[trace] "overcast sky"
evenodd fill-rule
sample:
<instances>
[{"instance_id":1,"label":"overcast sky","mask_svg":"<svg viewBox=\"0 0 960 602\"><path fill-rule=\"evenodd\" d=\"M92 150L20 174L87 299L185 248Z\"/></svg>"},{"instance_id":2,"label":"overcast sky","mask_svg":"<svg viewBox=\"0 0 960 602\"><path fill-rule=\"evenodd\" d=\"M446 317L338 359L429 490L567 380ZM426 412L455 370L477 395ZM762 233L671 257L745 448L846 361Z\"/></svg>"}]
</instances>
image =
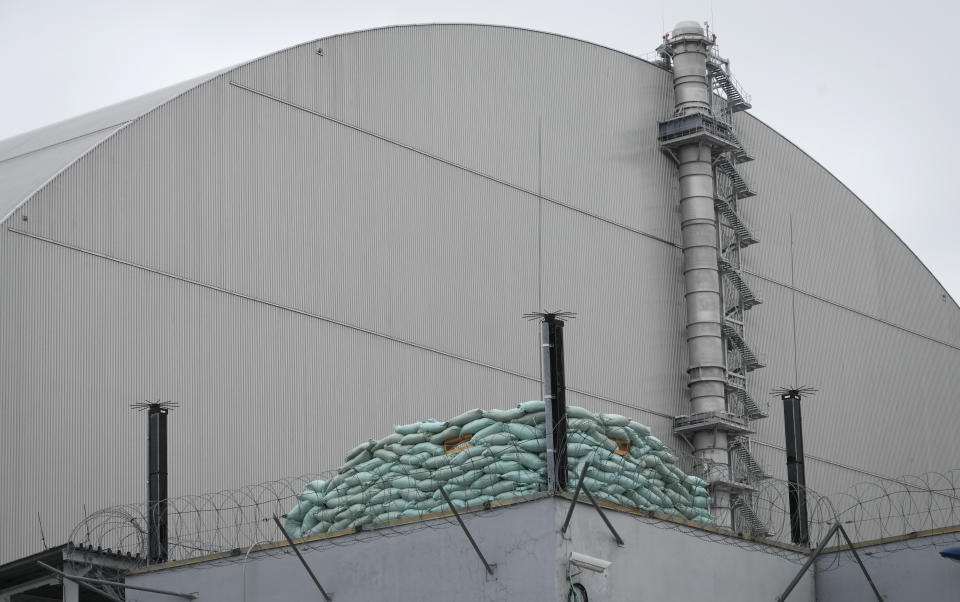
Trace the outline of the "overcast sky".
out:
<instances>
[{"instance_id":1,"label":"overcast sky","mask_svg":"<svg viewBox=\"0 0 960 602\"><path fill-rule=\"evenodd\" d=\"M960 215L953 171L960 168L960 121L951 107L960 92L957 69L960 59L956 41L960 3L926 0L912 2L675 0L629 1L437 1L201 0L131 1L0 0L0 82L0 139L318 37L384 25L435 22L472 22L520 26L572 36L644 56L678 20L711 20L723 55L731 58L734 73L753 98L753 113L809 153L856 193L907 243L954 297L960 300L960 232L955 224Z\"/></svg>"}]
</instances>

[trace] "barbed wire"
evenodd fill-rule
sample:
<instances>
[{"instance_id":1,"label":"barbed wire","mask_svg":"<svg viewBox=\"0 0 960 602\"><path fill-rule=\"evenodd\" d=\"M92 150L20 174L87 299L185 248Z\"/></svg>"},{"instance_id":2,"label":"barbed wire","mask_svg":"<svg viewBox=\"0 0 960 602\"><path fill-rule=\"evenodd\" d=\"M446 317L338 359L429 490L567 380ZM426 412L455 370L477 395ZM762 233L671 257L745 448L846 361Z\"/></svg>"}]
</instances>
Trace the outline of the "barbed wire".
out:
<instances>
[{"instance_id":1,"label":"barbed wire","mask_svg":"<svg viewBox=\"0 0 960 602\"><path fill-rule=\"evenodd\" d=\"M904 476L897 480L908 486L887 480L865 481L854 485L846 492L828 496L806 489L810 540L815 545L838 520L855 543L872 542L871 553L875 558L905 549L923 549L943 544L943 538L911 538L906 535L960 526L960 470ZM168 561L180 561L221 554L226 557L209 559L212 565L235 561L252 546L267 554L286 554L289 549L261 544L284 539L272 520L272 515L283 516L295 508L311 482L336 478L337 470L272 481L233 490L168 499ZM747 494L751 509L763 525L764 532L752 532L750 528L713 527L689 521L673 513L626 508L635 519L658 528L671 529L700 539L776 555L800 564L806 557L791 544L790 483L771 478L752 484ZM88 515L72 530L71 542L137 556L141 564L148 564L149 507L145 502L104 508ZM302 539L300 545L312 550L349 546L424 529L442 529L457 525L448 512L436 510L436 506L377 524L372 521L335 532ZM468 508L465 500L453 500L460 511L481 512L485 516L502 512L507 505L489 504ZM544 495L541 485L521 491L518 502ZM381 491L395 484L392 479L382 479L374 489ZM828 569L842 565L847 556L837 553ZM598 490L598 497L612 507L621 506ZM945 539L960 542L960 532L943 533ZM697 464L696 459L677 460Z\"/></svg>"}]
</instances>

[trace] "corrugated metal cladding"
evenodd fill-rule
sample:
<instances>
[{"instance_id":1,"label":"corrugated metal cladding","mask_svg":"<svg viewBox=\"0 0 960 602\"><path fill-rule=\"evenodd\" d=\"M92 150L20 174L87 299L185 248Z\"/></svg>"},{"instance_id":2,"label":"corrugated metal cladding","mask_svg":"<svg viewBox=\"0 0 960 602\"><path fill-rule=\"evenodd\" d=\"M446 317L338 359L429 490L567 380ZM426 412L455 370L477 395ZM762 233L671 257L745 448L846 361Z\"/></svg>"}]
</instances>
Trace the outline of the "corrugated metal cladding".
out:
<instances>
[{"instance_id":1,"label":"corrugated metal cladding","mask_svg":"<svg viewBox=\"0 0 960 602\"><path fill-rule=\"evenodd\" d=\"M171 495L205 492L336 467L344 449L406 420L448 416L471 407L502 407L539 396L537 326L521 316L540 307L578 312L567 328L569 402L638 417L668 441L672 416L687 410L676 169L656 146L656 121L672 107L671 74L631 56L559 36L505 28L455 25L390 28L329 38L280 52L208 79L123 126L44 186L6 222L0 236L3 415L0 444L0 482L17 485L0 489L0 562L39 549L38 512L48 542L62 542L84 511L144 498L144 417L127 409L129 402L167 398L183 405L171 415ZM769 365L749 376L756 396L795 379L822 389L806 406L809 451L824 460L808 470L815 490L841 489L869 472L892 474L949 468L956 463L935 451L951 448L960 361L959 311L917 260L857 199L814 162L753 118L741 117L743 138L759 159L743 169L761 195L743 203L743 214L763 241L745 252L746 277L766 302L750 311L747 335ZM783 461L782 428L775 405L771 419L758 423L758 453L774 472Z\"/></svg>"}]
</instances>

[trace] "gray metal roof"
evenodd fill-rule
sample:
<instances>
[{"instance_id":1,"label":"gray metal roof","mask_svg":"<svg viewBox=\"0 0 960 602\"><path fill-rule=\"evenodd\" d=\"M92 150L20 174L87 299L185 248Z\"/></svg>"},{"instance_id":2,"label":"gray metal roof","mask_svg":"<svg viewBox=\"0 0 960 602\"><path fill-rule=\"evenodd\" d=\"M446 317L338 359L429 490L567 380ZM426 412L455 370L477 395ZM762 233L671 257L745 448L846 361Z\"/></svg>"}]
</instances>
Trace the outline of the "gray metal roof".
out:
<instances>
[{"instance_id":1,"label":"gray metal roof","mask_svg":"<svg viewBox=\"0 0 960 602\"><path fill-rule=\"evenodd\" d=\"M177 96L219 74L224 70L195 78L66 120L0 141L0 223L4 222L27 199L53 177L128 123Z\"/></svg>"}]
</instances>

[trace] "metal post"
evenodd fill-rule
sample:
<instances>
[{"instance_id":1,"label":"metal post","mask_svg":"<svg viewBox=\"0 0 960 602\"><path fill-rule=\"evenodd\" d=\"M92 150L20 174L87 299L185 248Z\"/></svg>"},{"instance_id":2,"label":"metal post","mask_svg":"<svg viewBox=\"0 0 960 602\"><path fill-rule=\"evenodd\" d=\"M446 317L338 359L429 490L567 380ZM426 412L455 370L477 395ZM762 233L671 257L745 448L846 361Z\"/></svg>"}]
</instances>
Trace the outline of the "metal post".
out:
<instances>
[{"instance_id":1,"label":"metal post","mask_svg":"<svg viewBox=\"0 0 960 602\"><path fill-rule=\"evenodd\" d=\"M288 533L283 526L276 514L274 514L273 519L306 570L320 592L324 599L328 602L332 601L332 595L328 594L319 582L317 578Z\"/></svg>"},{"instance_id":2,"label":"metal post","mask_svg":"<svg viewBox=\"0 0 960 602\"><path fill-rule=\"evenodd\" d=\"M565 491L567 484L567 430L563 336L564 323L556 313L545 313L541 325L541 362L543 383L542 394L546 407L545 427L546 431L548 490L555 492Z\"/></svg>"},{"instance_id":3,"label":"metal post","mask_svg":"<svg viewBox=\"0 0 960 602\"><path fill-rule=\"evenodd\" d=\"M838 531L842 534L859 565L876 597L879 602L883 602L883 599L857 553L853 544L839 522L835 522L828 531L816 548L808 558L799 572L788 585L782 594L775 599L779 602L785 601L802 577L822 552L826 545L835 535Z\"/></svg>"},{"instance_id":4,"label":"metal post","mask_svg":"<svg viewBox=\"0 0 960 602\"><path fill-rule=\"evenodd\" d=\"M473 548L483 563L488 574L492 576L495 574L495 567L488 562L486 560L472 536L443 487L440 487L439 490L462 528Z\"/></svg>"},{"instance_id":5,"label":"metal post","mask_svg":"<svg viewBox=\"0 0 960 602\"><path fill-rule=\"evenodd\" d=\"M563 525L561 529L561 533L565 533L570 521L576 503L577 503L579 494L581 490L586 494L590 502L597 511L601 518L613 535L619 546L625 546L624 542L608 519L596 500L589 490L583 487L583 481L589 466L589 460L585 460L574 494Z\"/></svg>"},{"instance_id":6,"label":"metal post","mask_svg":"<svg viewBox=\"0 0 960 602\"><path fill-rule=\"evenodd\" d=\"M168 496L167 484L168 478L167 451L167 419L168 409L160 403L149 404L148 415L148 521L149 559L151 563L164 563L168 557L168 516L167 512Z\"/></svg>"},{"instance_id":7,"label":"metal post","mask_svg":"<svg viewBox=\"0 0 960 602\"><path fill-rule=\"evenodd\" d=\"M783 402L789 500L791 531L791 541L797 545L809 547L810 541L808 527L808 521L802 426L801 405L801 397L799 391L787 391L781 397Z\"/></svg>"},{"instance_id":8,"label":"metal post","mask_svg":"<svg viewBox=\"0 0 960 602\"><path fill-rule=\"evenodd\" d=\"M198 598L197 592L189 593L183 593L141 586L136 586L124 583L99 579L70 575L42 562L37 561L38 565L47 570L57 574L64 578L75 582L80 585L88 584L93 584L108 585L122 588L161 594L192 600ZM91 589L101 595L106 595L103 591L93 588Z\"/></svg>"}]
</instances>

